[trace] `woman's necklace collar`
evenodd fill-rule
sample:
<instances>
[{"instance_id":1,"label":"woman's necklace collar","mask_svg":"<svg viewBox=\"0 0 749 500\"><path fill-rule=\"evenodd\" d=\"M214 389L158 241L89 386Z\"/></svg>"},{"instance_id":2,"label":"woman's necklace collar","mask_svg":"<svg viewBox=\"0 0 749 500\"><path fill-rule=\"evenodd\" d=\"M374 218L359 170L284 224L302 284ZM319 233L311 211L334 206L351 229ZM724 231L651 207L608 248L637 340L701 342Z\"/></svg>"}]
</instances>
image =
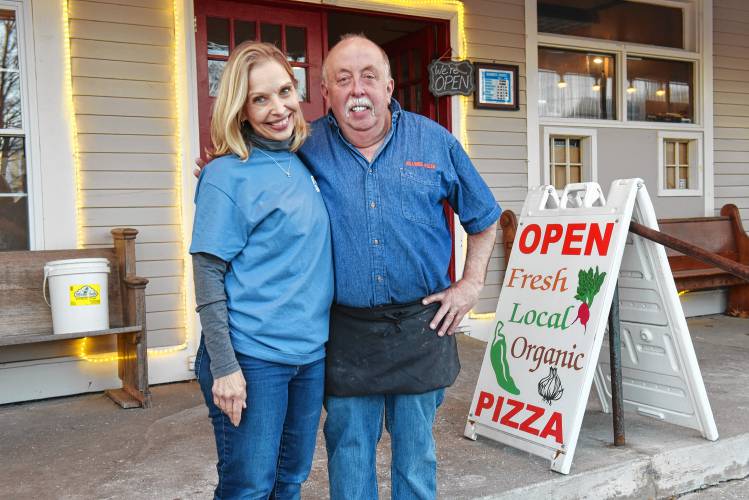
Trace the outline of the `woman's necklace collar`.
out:
<instances>
[{"instance_id":1,"label":"woman's necklace collar","mask_svg":"<svg viewBox=\"0 0 749 500\"><path fill-rule=\"evenodd\" d=\"M273 161L274 164L285 174L287 178L291 178L291 166L290 166L293 153L289 152L288 160L286 169L283 168L275 158L258 147L255 148L255 149Z\"/></svg>"}]
</instances>

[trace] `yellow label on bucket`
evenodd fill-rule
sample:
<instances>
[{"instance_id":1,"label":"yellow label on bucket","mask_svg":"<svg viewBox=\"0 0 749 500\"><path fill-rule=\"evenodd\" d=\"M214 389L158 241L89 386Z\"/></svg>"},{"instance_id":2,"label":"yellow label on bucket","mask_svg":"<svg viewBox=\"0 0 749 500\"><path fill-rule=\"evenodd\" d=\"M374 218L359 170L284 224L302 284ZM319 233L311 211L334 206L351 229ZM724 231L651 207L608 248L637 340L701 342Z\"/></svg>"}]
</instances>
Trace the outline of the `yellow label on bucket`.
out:
<instances>
[{"instance_id":1,"label":"yellow label on bucket","mask_svg":"<svg viewBox=\"0 0 749 500\"><path fill-rule=\"evenodd\" d=\"M70 297L70 305L74 306L99 305L101 300L100 295L100 285L96 284L83 284L81 285L72 285L69 287Z\"/></svg>"}]
</instances>

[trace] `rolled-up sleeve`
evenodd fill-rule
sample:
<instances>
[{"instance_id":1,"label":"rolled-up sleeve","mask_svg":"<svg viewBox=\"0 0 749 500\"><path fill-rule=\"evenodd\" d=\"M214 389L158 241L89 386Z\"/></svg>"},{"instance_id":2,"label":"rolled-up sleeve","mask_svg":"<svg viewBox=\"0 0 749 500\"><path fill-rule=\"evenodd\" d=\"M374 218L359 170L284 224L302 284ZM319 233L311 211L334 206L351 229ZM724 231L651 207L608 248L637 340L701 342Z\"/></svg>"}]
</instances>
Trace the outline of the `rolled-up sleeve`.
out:
<instances>
[{"instance_id":1,"label":"rolled-up sleeve","mask_svg":"<svg viewBox=\"0 0 749 500\"><path fill-rule=\"evenodd\" d=\"M458 216L461 224L468 234L475 234L484 230L497 221L501 213L501 208L486 183L477 170L460 143L452 137L448 144L450 150L451 168L448 172L449 191L448 202Z\"/></svg>"}]
</instances>

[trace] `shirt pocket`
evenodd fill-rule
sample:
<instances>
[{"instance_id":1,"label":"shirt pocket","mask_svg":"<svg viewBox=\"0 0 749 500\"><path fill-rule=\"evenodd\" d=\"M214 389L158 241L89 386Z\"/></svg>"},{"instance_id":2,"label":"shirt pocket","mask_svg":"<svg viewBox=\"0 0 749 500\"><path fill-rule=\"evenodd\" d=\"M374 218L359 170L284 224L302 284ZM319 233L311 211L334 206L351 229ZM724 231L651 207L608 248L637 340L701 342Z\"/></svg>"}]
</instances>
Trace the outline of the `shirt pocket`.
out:
<instances>
[{"instance_id":1,"label":"shirt pocket","mask_svg":"<svg viewBox=\"0 0 749 500\"><path fill-rule=\"evenodd\" d=\"M440 191L440 174L437 170L417 167L401 167L401 202L404 219L434 227L439 227L443 212L439 205Z\"/></svg>"}]
</instances>

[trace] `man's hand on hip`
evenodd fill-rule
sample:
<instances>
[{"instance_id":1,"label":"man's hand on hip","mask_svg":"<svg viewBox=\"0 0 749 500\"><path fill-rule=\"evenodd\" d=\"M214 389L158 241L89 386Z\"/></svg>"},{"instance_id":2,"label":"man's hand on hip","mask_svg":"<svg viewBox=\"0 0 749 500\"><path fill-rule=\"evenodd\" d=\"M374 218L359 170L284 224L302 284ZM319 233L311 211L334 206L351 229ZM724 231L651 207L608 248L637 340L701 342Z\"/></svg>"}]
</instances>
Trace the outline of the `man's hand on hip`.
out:
<instances>
[{"instance_id":1,"label":"man's hand on hip","mask_svg":"<svg viewBox=\"0 0 749 500\"><path fill-rule=\"evenodd\" d=\"M440 302L441 306L430 323L430 328L436 331L439 326L438 336L452 335L458 327L466 313L472 309L479 299L479 295L483 287L482 284L463 279L451 285L447 290L425 297L421 302L426 305L436 302Z\"/></svg>"},{"instance_id":2,"label":"man's hand on hip","mask_svg":"<svg viewBox=\"0 0 749 500\"><path fill-rule=\"evenodd\" d=\"M206 163L202 158L198 157L196 158L195 159L195 164L196 166L193 171L194 176L197 178L199 177L202 170L205 167Z\"/></svg>"}]
</instances>

